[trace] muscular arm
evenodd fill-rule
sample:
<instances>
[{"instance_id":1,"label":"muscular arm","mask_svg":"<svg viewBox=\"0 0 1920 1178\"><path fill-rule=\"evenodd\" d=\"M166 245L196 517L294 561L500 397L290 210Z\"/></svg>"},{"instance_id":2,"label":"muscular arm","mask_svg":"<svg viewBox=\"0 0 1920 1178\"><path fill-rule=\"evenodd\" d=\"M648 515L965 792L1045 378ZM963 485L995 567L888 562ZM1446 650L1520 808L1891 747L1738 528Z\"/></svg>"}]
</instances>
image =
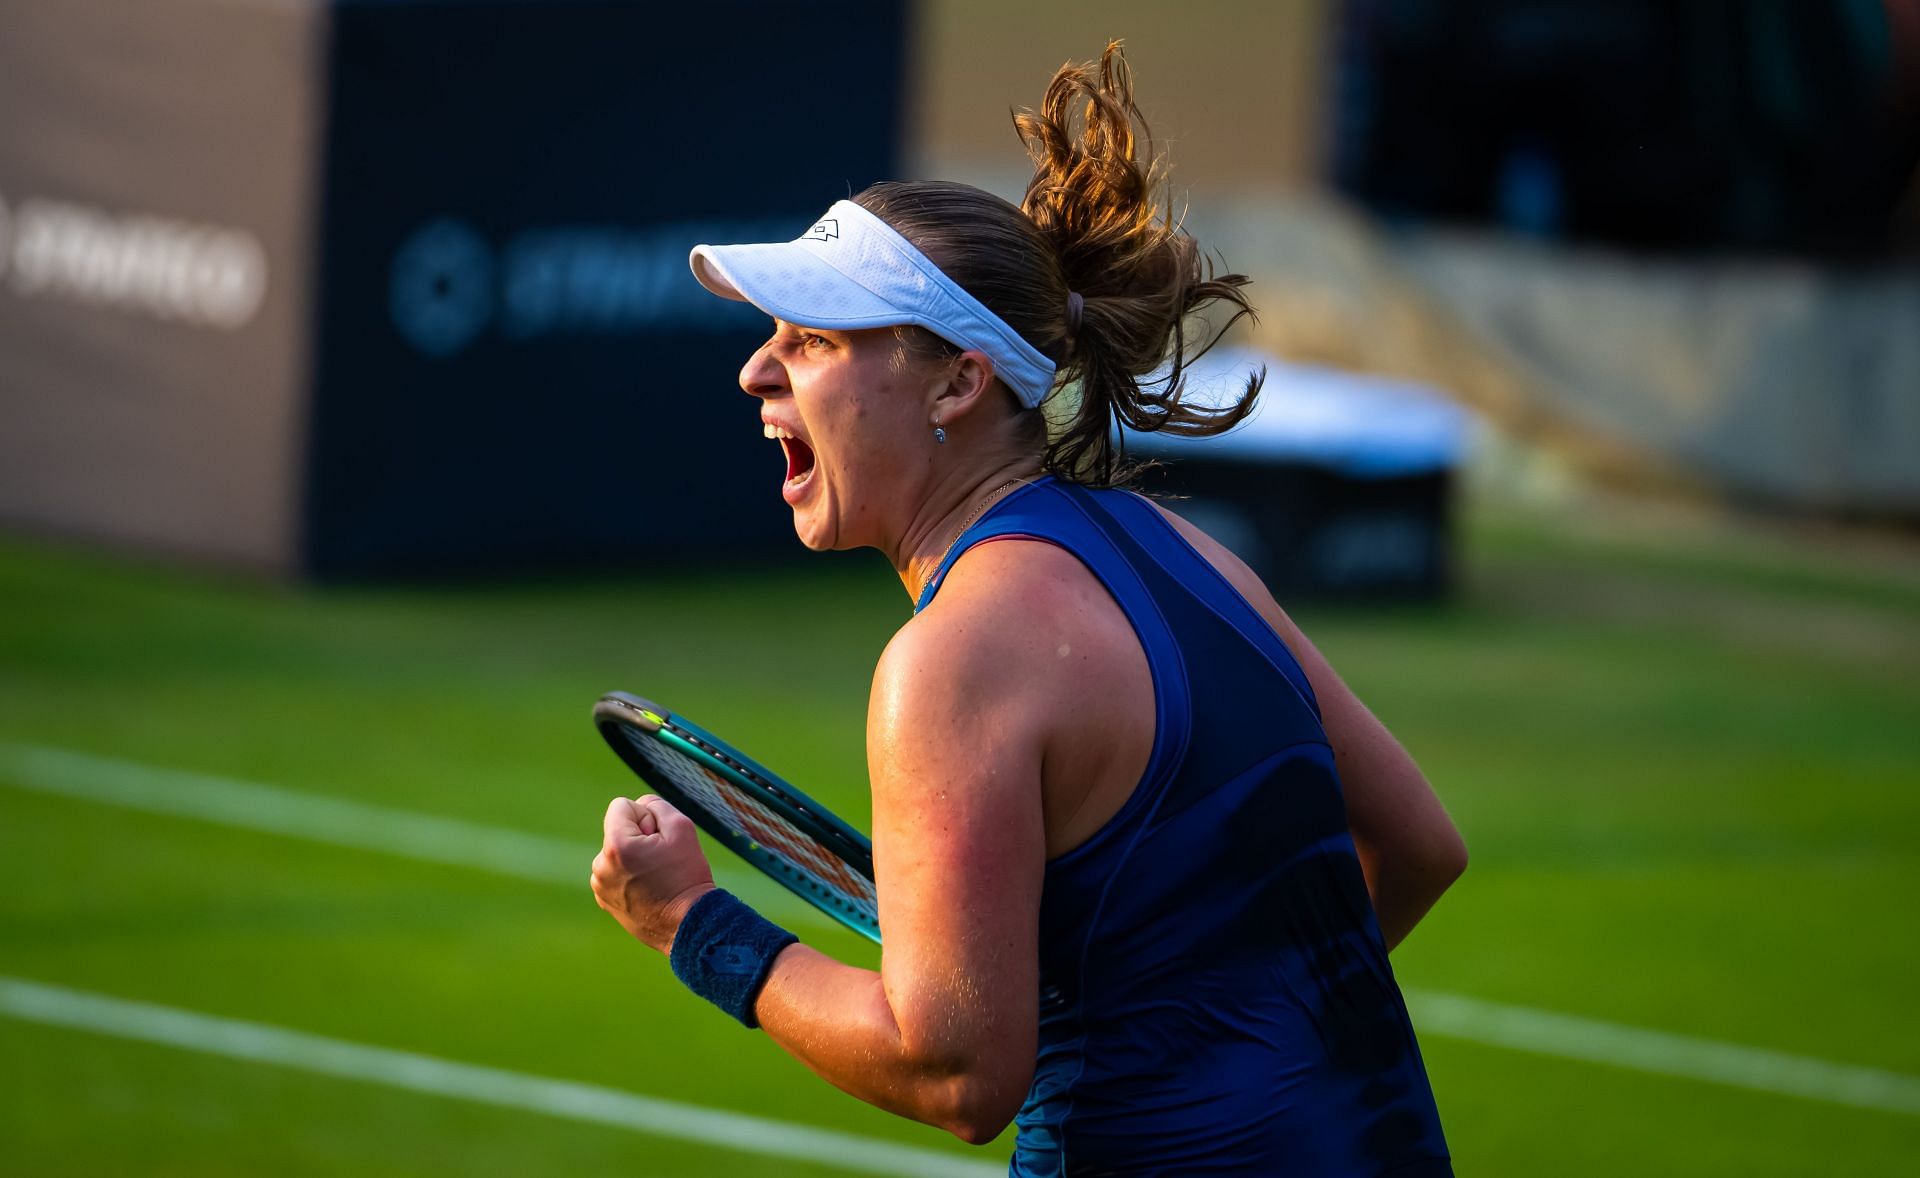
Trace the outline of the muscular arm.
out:
<instances>
[{"instance_id":1,"label":"muscular arm","mask_svg":"<svg viewBox=\"0 0 1920 1178\"><path fill-rule=\"evenodd\" d=\"M1021 706L1021 638L1007 628L973 624L957 583L941 599L944 616L923 615L894 638L876 673L869 723L869 758L874 801L874 848L884 950L878 973L843 965L801 944L782 952L754 1010L766 1033L815 1072L843 1090L883 1108L948 1130L971 1143L992 1140L1012 1118L1030 1084L1037 1040L1037 922L1044 854L1039 775L1041 759L1037 710Z\"/></svg>"},{"instance_id":2,"label":"muscular arm","mask_svg":"<svg viewBox=\"0 0 1920 1178\"><path fill-rule=\"evenodd\" d=\"M1383 935L1389 948L1398 945L1466 867L1466 844L1415 762L1390 732L1355 695L1242 561L1194 526L1162 509L1172 523L1256 608L1292 651L1313 687L1341 778L1351 831Z\"/></svg>"}]
</instances>

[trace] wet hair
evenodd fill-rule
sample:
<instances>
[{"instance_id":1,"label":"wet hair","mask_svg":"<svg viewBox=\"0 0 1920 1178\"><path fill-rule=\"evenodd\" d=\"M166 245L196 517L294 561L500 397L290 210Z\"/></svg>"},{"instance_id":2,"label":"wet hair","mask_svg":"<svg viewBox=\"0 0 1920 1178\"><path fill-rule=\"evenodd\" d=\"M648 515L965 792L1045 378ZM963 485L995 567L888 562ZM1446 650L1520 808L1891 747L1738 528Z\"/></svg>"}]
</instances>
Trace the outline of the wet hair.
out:
<instances>
[{"instance_id":1,"label":"wet hair","mask_svg":"<svg viewBox=\"0 0 1920 1178\"><path fill-rule=\"evenodd\" d=\"M1224 404L1189 404L1183 380L1185 366L1213 346L1232 324L1253 313L1243 291L1246 275L1213 273L1215 267L1157 198L1165 173L1132 93L1132 80L1118 42L1112 42L1097 63L1068 63L1054 74L1038 109L1016 112L1014 125L1035 166L1020 207L970 185L935 181L879 183L853 198L902 234L946 274L1058 365L1057 382L1077 386L1078 397L1056 406L1071 390L1058 389L1046 407L1022 412L1049 474L1087 485L1112 486L1129 482L1141 467L1127 458L1119 427L1189 436L1211 436L1235 426L1250 413L1264 373L1255 373L1238 399ZM1189 318L1216 301L1232 309L1226 321L1190 339ZM899 333L919 349L954 355L958 349L919 328ZM1080 296L1079 324L1074 326L1070 294Z\"/></svg>"}]
</instances>

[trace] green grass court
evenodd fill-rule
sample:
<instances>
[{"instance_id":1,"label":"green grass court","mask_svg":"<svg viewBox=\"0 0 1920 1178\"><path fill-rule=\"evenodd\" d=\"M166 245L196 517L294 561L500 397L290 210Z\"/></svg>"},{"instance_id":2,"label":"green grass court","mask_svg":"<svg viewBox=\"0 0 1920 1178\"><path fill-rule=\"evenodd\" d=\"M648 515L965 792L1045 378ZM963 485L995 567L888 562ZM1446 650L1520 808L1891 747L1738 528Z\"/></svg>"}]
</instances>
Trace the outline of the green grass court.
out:
<instances>
[{"instance_id":1,"label":"green grass court","mask_svg":"<svg viewBox=\"0 0 1920 1178\"><path fill-rule=\"evenodd\" d=\"M863 717L869 670L908 602L877 559L836 557L786 571L554 586L306 592L151 568L15 539L0 543L0 978L824 1129L1004 1166L1005 1145L978 1152L857 1104L691 996L594 906L586 881L606 800L632 780L591 732L588 705L610 687L646 693L726 735L864 826ZM1461 1175L1803 1175L1901 1172L1920 1154L1920 920L1920 575L1905 565L1776 542L1546 525L1505 516L1469 526L1464 591L1447 606L1360 611L1301 606L1295 616L1421 761L1469 839L1472 869L1394 960L1408 991ZM832 1175L842 1167L719 1146L675 1113L655 1131L609 1125L186 1048L0 1011L0 1169L16 1174L441 1174ZM1777 1052L1871 1072L1785 1067L1823 1100L1495 1044L1462 1023L1442 1034L1419 1001L1436 995ZM490 845L494 869L451 865L394 848L463 843L472 833L418 815L522 834ZM863 942L815 924L717 855L716 866L820 945L871 963ZM382 807L387 850L351 846L363 807ZM1662 1043L1601 1032L1598 1053L1661 1056Z\"/></svg>"}]
</instances>

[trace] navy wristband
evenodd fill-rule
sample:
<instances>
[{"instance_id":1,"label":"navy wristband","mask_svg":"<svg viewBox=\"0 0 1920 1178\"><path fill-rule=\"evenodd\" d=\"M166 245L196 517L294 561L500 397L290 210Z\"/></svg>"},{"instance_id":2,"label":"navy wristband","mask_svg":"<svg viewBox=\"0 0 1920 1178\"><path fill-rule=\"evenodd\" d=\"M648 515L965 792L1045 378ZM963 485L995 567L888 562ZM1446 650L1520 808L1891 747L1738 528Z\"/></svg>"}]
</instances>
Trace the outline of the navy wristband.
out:
<instances>
[{"instance_id":1,"label":"navy wristband","mask_svg":"<svg viewBox=\"0 0 1920 1178\"><path fill-rule=\"evenodd\" d=\"M685 915L674 937L669 960L674 974L696 994L716 1005L749 1028L759 1027L753 1012L754 1002L779 952L799 938L769 921L727 891L717 888L700 897Z\"/></svg>"}]
</instances>

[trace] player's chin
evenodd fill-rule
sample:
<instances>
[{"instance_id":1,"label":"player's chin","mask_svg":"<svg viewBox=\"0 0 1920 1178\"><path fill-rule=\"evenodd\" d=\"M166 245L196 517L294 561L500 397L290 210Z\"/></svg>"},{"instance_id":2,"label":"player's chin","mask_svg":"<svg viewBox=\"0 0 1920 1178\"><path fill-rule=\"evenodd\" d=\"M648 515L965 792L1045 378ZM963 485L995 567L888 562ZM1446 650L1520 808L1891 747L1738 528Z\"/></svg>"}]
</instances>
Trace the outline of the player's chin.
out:
<instances>
[{"instance_id":1,"label":"player's chin","mask_svg":"<svg viewBox=\"0 0 1920 1178\"><path fill-rule=\"evenodd\" d=\"M868 534L871 530L857 512L850 515L846 499L824 494L802 509L795 509L795 532L805 547L814 552L847 551L876 545L874 539Z\"/></svg>"},{"instance_id":2,"label":"player's chin","mask_svg":"<svg viewBox=\"0 0 1920 1178\"><path fill-rule=\"evenodd\" d=\"M792 503L793 523L797 537L806 548L817 553L836 549L839 530L835 522L831 498L822 494L804 498Z\"/></svg>"},{"instance_id":3,"label":"player's chin","mask_svg":"<svg viewBox=\"0 0 1920 1178\"><path fill-rule=\"evenodd\" d=\"M804 522L796 514L795 527L796 534L804 547L813 552L821 552L832 551L834 547L831 543L817 538Z\"/></svg>"}]
</instances>

